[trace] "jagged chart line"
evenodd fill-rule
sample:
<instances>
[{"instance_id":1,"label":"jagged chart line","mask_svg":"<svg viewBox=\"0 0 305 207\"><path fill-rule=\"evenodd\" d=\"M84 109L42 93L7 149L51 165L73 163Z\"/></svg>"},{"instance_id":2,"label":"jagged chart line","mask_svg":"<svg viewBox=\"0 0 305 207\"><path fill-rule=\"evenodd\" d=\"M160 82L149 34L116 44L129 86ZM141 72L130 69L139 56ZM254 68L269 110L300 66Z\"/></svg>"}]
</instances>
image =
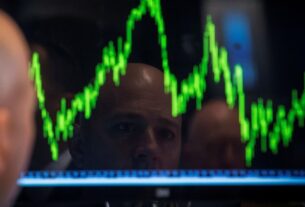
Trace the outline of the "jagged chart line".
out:
<instances>
[{"instance_id":1,"label":"jagged chart line","mask_svg":"<svg viewBox=\"0 0 305 207\"><path fill-rule=\"evenodd\" d=\"M156 24L158 36L158 41L161 51L162 65L164 73L164 88L166 93L170 93L172 98L172 115L177 116L186 112L187 104L191 99L195 99L197 109L201 108L206 88L206 77L208 70L208 65L211 65L213 75L215 83L224 83L226 101L230 109L237 105L239 113L240 131L242 139L246 146L245 153L246 166L251 166L254 157L255 147L260 137L260 143L261 151L265 152L269 149L272 153L277 154L281 142L285 148L290 144L294 129L295 122L297 121L299 127L304 127L305 93L305 72L304 75L304 88L302 93L299 97L297 89L292 90L291 104L291 108L287 109L282 105L278 106L275 111L272 100L265 101L261 98L251 104L251 117L247 119L246 114L245 96L243 84L243 73L242 66L238 64L234 65L234 72L232 76L228 60L228 53L226 49L218 46L215 36L215 26L210 16L208 16L203 36L203 52L201 62L193 67L192 72L179 84L174 74L171 73L168 60L167 41L161 7L160 0L141 0L139 6L132 9L128 17L126 25L126 36L125 42L121 36L117 40L117 46L111 41L102 51L102 61L96 65L96 72L94 81L85 87L82 92L77 93L68 106L65 98L61 99L61 109L57 112L54 124L49 113L46 108L46 98L42 83L39 59L39 54L35 52L32 57L32 61L30 67L30 75L35 84L39 108L43 122L43 132L49 143L53 161L58 159L58 143L61 139L65 141L73 136L74 127L73 126L78 113L83 113L86 119L90 119L92 111L95 107L101 88L106 80L106 74L112 72L113 83L119 87L121 76L125 75L127 62L132 50L132 35L135 28L135 24L141 20L143 16L149 14Z\"/></svg>"}]
</instances>

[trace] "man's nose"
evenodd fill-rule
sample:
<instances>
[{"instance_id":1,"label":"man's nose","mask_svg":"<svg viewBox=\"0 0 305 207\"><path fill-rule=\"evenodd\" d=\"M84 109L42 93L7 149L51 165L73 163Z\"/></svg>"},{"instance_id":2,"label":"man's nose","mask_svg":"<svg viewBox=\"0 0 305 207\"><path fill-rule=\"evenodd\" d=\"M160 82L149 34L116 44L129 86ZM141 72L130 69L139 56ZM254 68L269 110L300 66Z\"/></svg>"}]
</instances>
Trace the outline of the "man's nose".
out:
<instances>
[{"instance_id":1,"label":"man's nose","mask_svg":"<svg viewBox=\"0 0 305 207\"><path fill-rule=\"evenodd\" d=\"M153 129L149 128L148 128L139 140L139 141L135 150L134 157L136 159L140 161L150 161L154 162L157 156L158 147L157 138L155 134Z\"/></svg>"}]
</instances>

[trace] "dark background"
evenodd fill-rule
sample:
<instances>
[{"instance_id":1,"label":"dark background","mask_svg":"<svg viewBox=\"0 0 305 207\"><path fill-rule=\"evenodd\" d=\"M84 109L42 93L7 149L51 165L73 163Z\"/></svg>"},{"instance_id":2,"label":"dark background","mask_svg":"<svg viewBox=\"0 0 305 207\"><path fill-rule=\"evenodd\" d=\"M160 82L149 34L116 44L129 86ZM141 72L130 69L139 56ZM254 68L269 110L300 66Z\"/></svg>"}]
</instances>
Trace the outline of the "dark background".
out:
<instances>
[{"instance_id":1,"label":"dark background","mask_svg":"<svg viewBox=\"0 0 305 207\"><path fill-rule=\"evenodd\" d=\"M117 37L125 35L125 23L130 9L138 5L138 0L125 1L95 0L29 0L25 1L19 0L1 1L3 9L9 13L16 20L23 30L29 43L39 43L45 45L53 51L62 50L69 63L64 67L55 69L52 76L56 84L60 85L64 93L74 93L81 90L94 76L95 66L100 60L102 48L111 40L116 41ZM268 49L268 66L261 64L261 70L268 70L268 77L264 76L256 83L255 87L246 91L248 106L251 101L255 101L258 97L271 98L276 105L283 104L290 107L291 93L292 88L296 88L301 92L304 86L303 78L305 66L304 56L305 40L305 8L302 2L294 0L288 1L281 1L269 0L262 1L264 18L267 33ZM163 0L162 6L168 40L168 50L171 69L180 80L186 77L193 65L199 63L202 55L202 39L203 24L201 10L205 0L181 1L175 1ZM134 36L133 52L129 60L131 62L142 62L161 68L160 50L157 41L156 29L153 22L150 18L146 17L136 25ZM280 168L305 168L305 162L304 151L305 147L304 130L296 128L292 144L286 149L281 149L278 156L256 154L254 166L265 168L269 167ZM44 154L35 162L45 162L38 160L48 159L47 144L42 139L37 142L34 155ZM224 97L222 92L213 93L211 89L216 86L210 82L206 100L217 97ZM264 52L260 44L254 44L253 49L256 55ZM186 121L193 110L191 102L189 111L186 115ZM34 169L41 164L32 163L32 168ZM218 88L224 88L221 84Z\"/></svg>"}]
</instances>

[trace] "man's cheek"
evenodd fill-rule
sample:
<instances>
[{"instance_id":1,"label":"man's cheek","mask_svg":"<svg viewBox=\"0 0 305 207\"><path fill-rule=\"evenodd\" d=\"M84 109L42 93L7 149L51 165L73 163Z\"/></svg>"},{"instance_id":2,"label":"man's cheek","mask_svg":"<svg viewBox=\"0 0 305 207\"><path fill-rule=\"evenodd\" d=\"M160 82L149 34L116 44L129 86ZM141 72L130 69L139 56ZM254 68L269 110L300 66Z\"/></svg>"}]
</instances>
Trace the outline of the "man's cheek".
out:
<instances>
[{"instance_id":1,"label":"man's cheek","mask_svg":"<svg viewBox=\"0 0 305 207\"><path fill-rule=\"evenodd\" d=\"M180 157L180 149L177 147L173 147L173 146L170 148L164 148L162 152L164 152L161 155L161 159L165 160L169 162L174 162L174 163L178 162L178 161Z\"/></svg>"}]
</instances>

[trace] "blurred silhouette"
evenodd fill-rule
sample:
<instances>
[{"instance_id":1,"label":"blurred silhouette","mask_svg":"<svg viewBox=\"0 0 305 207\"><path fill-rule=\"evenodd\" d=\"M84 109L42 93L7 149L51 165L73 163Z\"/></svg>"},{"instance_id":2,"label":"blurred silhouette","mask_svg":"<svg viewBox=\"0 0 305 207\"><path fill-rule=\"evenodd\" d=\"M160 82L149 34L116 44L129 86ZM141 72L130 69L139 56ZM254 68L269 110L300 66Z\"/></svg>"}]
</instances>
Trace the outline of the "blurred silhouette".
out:
<instances>
[{"instance_id":1,"label":"blurred silhouette","mask_svg":"<svg viewBox=\"0 0 305 207\"><path fill-rule=\"evenodd\" d=\"M245 167L244 154L244 147L241 141L240 130L238 118L238 113L236 109L229 109L229 108L224 101L217 100L213 100L204 105L201 110L195 113L191 120L188 132L186 145L183 147L182 162L182 168L205 169L224 169L243 168Z\"/></svg>"},{"instance_id":2,"label":"blurred silhouette","mask_svg":"<svg viewBox=\"0 0 305 207\"><path fill-rule=\"evenodd\" d=\"M22 34L18 27L11 18L7 16L4 12L0 11L0 98L0 205L1 207L10 205L16 194L16 180L19 176L20 172L25 169L29 157L33 139L34 131L34 92L32 84L28 76L29 50Z\"/></svg>"}]
</instances>

